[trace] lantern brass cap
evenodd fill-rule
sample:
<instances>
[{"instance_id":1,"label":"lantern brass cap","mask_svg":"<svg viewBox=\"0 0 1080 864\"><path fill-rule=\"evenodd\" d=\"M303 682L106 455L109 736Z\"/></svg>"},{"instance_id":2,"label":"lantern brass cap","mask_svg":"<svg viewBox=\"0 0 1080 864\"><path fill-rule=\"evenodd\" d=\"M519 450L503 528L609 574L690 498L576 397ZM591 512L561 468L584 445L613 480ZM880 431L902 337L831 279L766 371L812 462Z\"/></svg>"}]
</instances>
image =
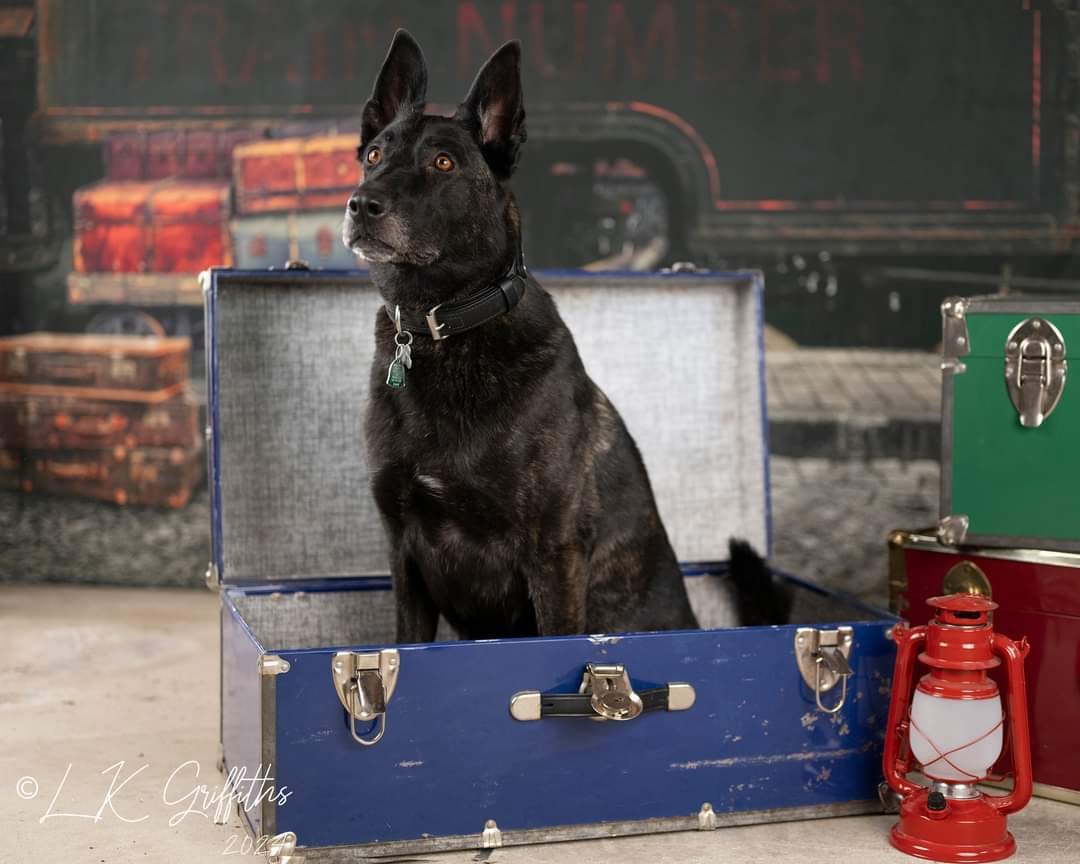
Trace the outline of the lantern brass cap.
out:
<instances>
[{"instance_id":1,"label":"lantern brass cap","mask_svg":"<svg viewBox=\"0 0 1080 864\"><path fill-rule=\"evenodd\" d=\"M992 597L992 589L988 578L981 568L972 561L965 560L956 564L947 572L943 582L942 595L960 594L979 595L987 597Z\"/></svg>"}]
</instances>

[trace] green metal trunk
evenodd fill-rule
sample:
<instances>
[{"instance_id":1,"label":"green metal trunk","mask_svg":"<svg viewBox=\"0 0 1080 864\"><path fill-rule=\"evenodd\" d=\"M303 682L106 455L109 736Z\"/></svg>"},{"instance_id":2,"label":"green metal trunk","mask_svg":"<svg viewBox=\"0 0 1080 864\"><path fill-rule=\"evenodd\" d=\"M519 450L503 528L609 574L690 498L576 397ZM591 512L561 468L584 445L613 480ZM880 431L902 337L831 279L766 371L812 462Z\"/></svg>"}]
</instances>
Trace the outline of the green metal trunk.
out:
<instances>
[{"instance_id":1,"label":"green metal trunk","mask_svg":"<svg viewBox=\"0 0 1080 864\"><path fill-rule=\"evenodd\" d=\"M940 538L944 543L1008 546L1080 551L1080 380L1070 381L1067 369L1070 351L1080 355L1080 300L1001 296L946 300L943 304L943 376L942 481Z\"/></svg>"}]
</instances>

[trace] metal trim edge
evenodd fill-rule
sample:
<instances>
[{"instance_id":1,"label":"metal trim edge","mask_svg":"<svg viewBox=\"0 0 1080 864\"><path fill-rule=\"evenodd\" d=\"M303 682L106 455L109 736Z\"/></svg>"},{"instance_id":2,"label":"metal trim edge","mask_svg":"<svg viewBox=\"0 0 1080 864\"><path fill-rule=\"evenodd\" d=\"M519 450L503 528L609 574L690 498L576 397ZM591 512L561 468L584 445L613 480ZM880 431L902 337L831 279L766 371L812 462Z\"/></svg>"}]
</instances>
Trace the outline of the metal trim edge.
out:
<instances>
[{"instance_id":1,"label":"metal trim edge","mask_svg":"<svg viewBox=\"0 0 1080 864\"><path fill-rule=\"evenodd\" d=\"M1034 295L1026 295L1022 297L1003 295L981 295L964 299L966 313L977 313L1026 314L1034 313L1047 314L1080 314L1080 301L1063 299L1061 296L1041 297Z\"/></svg>"},{"instance_id":2,"label":"metal trim edge","mask_svg":"<svg viewBox=\"0 0 1080 864\"><path fill-rule=\"evenodd\" d=\"M771 557L773 552L774 523L772 509L770 431L767 398L767 372L765 346L765 280L763 271L754 271L752 281L752 295L755 306L756 328L756 346L758 353L758 369L761 428L763 443L763 469L764 497L763 504L765 520L765 557Z\"/></svg>"},{"instance_id":3,"label":"metal trim edge","mask_svg":"<svg viewBox=\"0 0 1080 864\"><path fill-rule=\"evenodd\" d=\"M902 548L913 548L929 550L951 555L984 557L992 559L1039 563L1080 569L1080 543L1075 550L1037 548L1034 541L1029 541L1028 548L1016 548L1024 538L990 538L1009 543L1000 547L980 545L976 542L957 547L943 545L938 541L934 527L912 531L893 532L890 538L897 537L897 545ZM986 539L983 535L969 535L968 540L981 541ZM1046 541L1038 540L1040 544Z\"/></svg>"},{"instance_id":4,"label":"metal trim edge","mask_svg":"<svg viewBox=\"0 0 1080 864\"><path fill-rule=\"evenodd\" d=\"M276 778L276 675L260 675L261 685L261 695L260 716L262 745L261 750L261 760L264 775ZM277 821L276 796L268 796L262 800L261 823L261 834L272 837L277 834ZM276 785L276 780L268 781Z\"/></svg>"},{"instance_id":5,"label":"metal trim edge","mask_svg":"<svg viewBox=\"0 0 1080 864\"><path fill-rule=\"evenodd\" d=\"M955 372L945 368L946 361L943 356L942 367L941 414L940 477L939 519L951 513L952 497L952 448L953 426L953 410L955 395Z\"/></svg>"},{"instance_id":6,"label":"metal trim edge","mask_svg":"<svg viewBox=\"0 0 1080 864\"><path fill-rule=\"evenodd\" d=\"M1065 803L1080 806L1080 790L1075 790L1057 786L1035 782L1033 785L1033 794L1039 797L1054 800Z\"/></svg>"},{"instance_id":7,"label":"metal trim edge","mask_svg":"<svg viewBox=\"0 0 1080 864\"><path fill-rule=\"evenodd\" d=\"M207 452L211 547L212 563L216 564L219 584L227 584L224 569L222 533L222 509L220 475L220 458L218 442L219 428L219 401L217 387L219 376L216 330L216 311L220 268L212 268L199 275L203 286L204 306L204 332L207 397L207 424L209 433L206 437Z\"/></svg>"},{"instance_id":8,"label":"metal trim edge","mask_svg":"<svg viewBox=\"0 0 1080 864\"><path fill-rule=\"evenodd\" d=\"M1064 554L1073 553L1080 553L1080 540L1059 540L1052 538L1017 535L976 534L970 533L966 535L964 548L970 547L995 548L993 547L1010 548L1023 547L1032 552L1042 550ZM1073 562L1071 566L1077 566L1080 562Z\"/></svg>"},{"instance_id":9,"label":"metal trim edge","mask_svg":"<svg viewBox=\"0 0 1080 864\"><path fill-rule=\"evenodd\" d=\"M1080 790L1076 790L1053 785L1034 782L1032 786L1034 796L1073 805L1080 806ZM1013 784L1010 779L1003 782L985 782L984 785L997 789L1012 790Z\"/></svg>"},{"instance_id":10,"label":"metal trim edge","mask_svg":"<svg viewBox=\"0 0 1080 864\"><path fill-rule=\"evenodd\" d=\"M546 828L501 831L502 847L610 838L687 831L700 831L699 811L687 816L616 822L604 822ZM302 848L308 864L357 864L374 859L412 854L481 849L481 834L475 834L346 846ZM881 813L881 802L875 798L842 803L742 812L715 813L717 827L726 827Z\"/></svg>"},{"instance_id":11,"label":"metal trim edge","mask_svg":"<svg viewBox=\"0 0 1080 864\"><path fill-rule=\"evenodd\" d=\"M888 553L887 560L888 582L888 609L891 614L901 616L909 605L907 598L909 585L904 550L909 543L912 535L902 530L895 530L889 533L887 544Z\"/></svg>"}]
</instances>

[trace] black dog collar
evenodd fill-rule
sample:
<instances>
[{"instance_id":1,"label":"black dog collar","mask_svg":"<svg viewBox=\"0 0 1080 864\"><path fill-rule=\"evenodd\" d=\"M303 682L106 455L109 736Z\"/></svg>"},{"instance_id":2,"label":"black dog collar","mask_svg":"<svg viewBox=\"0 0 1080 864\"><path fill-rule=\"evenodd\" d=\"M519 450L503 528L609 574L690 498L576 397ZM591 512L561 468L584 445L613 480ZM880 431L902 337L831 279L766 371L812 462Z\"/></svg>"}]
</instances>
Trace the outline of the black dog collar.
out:
<instances>
[{"instance_id":1,"label":"black dog collar","mask_svg":"<svg viewBox=\"0 0 1080 864\"><path fill-rule=\"evenodd\" d=\"M526 288L527 274L520 244L514 261L504 277L496 283L481 291L454 302L440 304L433 307L422 317L400 310L400 330L412 333L428 333L435 342L471 330L513 309L523 297ZM386 311L391 320L395 322L395 310L387 305Z\"/></svg>"}]
</instances>

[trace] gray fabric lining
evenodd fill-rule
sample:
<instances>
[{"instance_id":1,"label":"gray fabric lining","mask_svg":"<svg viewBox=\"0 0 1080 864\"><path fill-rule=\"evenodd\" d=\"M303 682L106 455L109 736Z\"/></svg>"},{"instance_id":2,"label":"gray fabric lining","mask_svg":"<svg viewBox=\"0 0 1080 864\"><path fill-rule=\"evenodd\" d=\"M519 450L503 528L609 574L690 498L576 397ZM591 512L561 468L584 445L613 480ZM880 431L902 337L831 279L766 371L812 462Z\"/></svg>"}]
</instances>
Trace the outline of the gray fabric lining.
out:
<instances>
[{"instance_id":1,"label":"gray fabric lining","mask_svg":"<svg viewBox=\"0 0 1080 864\"><path fill-rule=\"evenodd\" d=\"M245 594L236 592L232 595L239 612L262 646L269 651L393 644L395 635L393 593L389 590L345 590L335 591ZM718 629L736 626L735 608L730 583L725 577L701 576L686 579L687 590L700 624L705 628ZM818 624L843 620L866 620L873 616L838 599L798 586L794 586L791 624ZM441 620L437 640L442 641L457 638L451 629Z\"/></svg>"},{"instance_id":2,"label":"gray fabric lining","mask_svg":"<svg viewBox=\"0 0 1080 864\"><path fill-rule=\"evenodd\" d=\"M384 534L369 489L364 454L362 420L367 393L377 299L366 283L362 286L318 283L307 289L299 282L286 287L268 284L253 286L224 283L217 300L217 344L219 371L219 446L224 577L229 581L263 581L381 573L387 570Z\"/></svg>"},{"instance_id":3,"label":"gray fabric lining","mask_svg":"<svg viewBox=\"0 0 1080 864\"><path fill-rule=\"evenodd\" d=\"M666 529L680 561L723 561L728 557L727 542L730 535L745 538L763 551L766 543L764 443L759 365L758 322L751 282L721 283L696 279L636 279L619 281L598 277L589 281L549 282L588 371L622 415L643 456Z\"/></svg>"},{"instance_id":4,"label":"gray fabric lining","mask_svg":"<svg viewBox=\"0 0 1080 864\"><path fill-rule=\"evenodd\" d=\"M385 537L369 490L362 425L373 346L373 322L380 302L364 276L340 282L300 277L292 284L222 282L218 288L216 333L219 370L219 445L224 579L229 582L276 582L293 579L386 573ZM758 317L751 279L724 280L563 276L544 279L577 341L587 369L623 416L645 459L661 514L680 561L725 560L729 535L743 536L761 549L766 543L765 455L759 370Z\"/></svg>"},{"instance_id":5,"label":"gray fabric lining","mask_svg":"<svg viewBox=\"0 0 1080 864\"><path fill-rule=\"evenodd\" d=\"M395 642L395 614L392 590L353 590L344 591L297 592L268 594L233 594L233 600L241 616L264 649L272 651L388 644Z\"/></svg>"}]
</instances>

